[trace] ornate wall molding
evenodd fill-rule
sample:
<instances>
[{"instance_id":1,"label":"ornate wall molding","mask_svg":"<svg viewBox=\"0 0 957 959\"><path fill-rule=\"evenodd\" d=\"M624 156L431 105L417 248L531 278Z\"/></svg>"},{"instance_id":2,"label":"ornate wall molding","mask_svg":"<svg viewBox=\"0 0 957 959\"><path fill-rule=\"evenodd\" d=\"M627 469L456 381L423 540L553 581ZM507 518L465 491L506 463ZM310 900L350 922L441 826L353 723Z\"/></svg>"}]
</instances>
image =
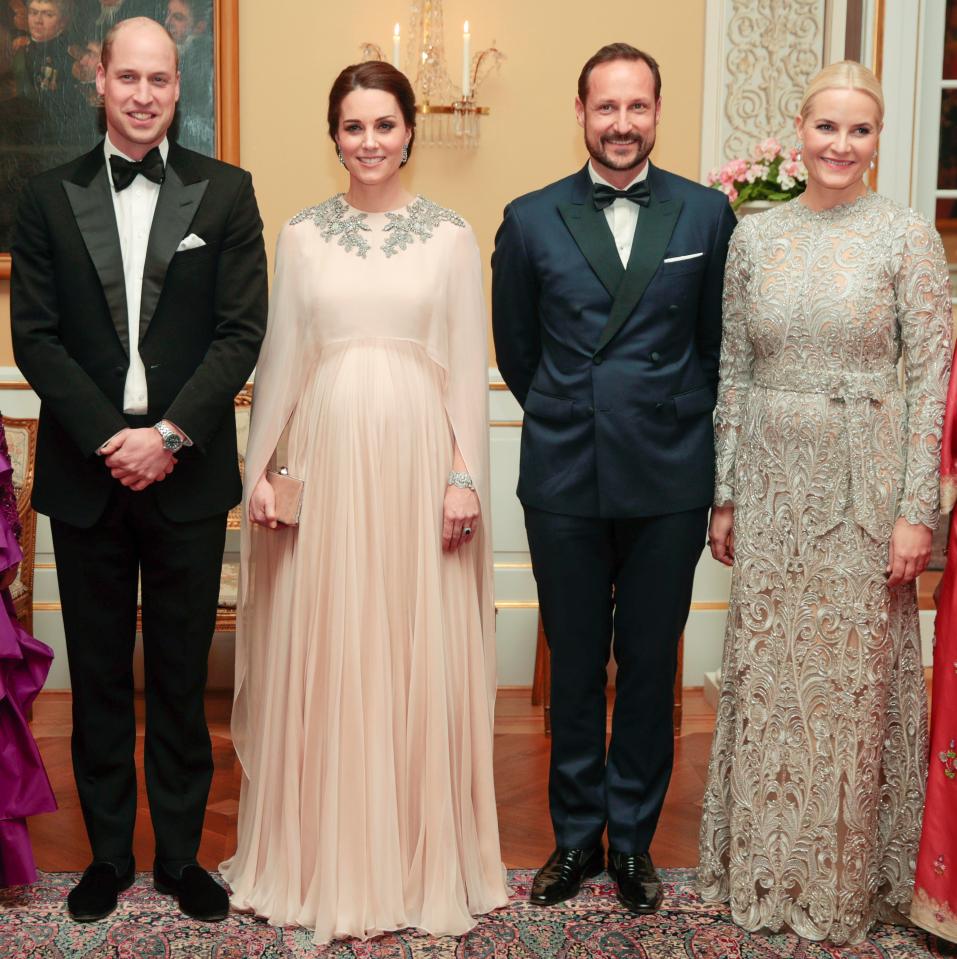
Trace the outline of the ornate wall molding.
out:
<instances>
[{"instance_id":1,"label":"ornate wall molding","mask_svg":"<svg viewBox=\"0 0 957 959\"><path fill-rule=\"evenodd\" d=\"M754 143L772 135L788 145L794 140L793 121L805 84L822 66L827 37L827 0L708 0L704 103L705 108L702 147L702 173L733 158L748 154Z\"/></svg>"},{"instance_id":2,"label":"ornate wall molding","mask_svg":"<svg viewBox=\"0 0 957 959\"><path fill-rule=\"evenodd\" d=\"M726 34L725 129L722 161L747 154L755 142L772 135L787 144L794 140L793 119L808 80L820 69L823 57L825 0L732 0Z\"/></svg>"}]
</instances>

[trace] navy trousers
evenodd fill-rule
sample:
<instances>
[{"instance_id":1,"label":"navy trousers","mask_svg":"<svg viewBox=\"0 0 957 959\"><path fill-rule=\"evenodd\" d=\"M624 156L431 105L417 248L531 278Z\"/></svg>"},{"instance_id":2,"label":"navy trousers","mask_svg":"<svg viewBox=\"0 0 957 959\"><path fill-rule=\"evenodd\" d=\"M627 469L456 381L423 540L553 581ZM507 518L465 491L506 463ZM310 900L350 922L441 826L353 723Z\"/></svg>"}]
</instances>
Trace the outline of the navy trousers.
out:
<instances>
[{"instance_id":1,"label":"navy trousers","mask_svg":"<svg viewBox=\"0 0 957 959\"><path fill-rule=\"evenodd\" d=\"M551 653L551 704L552 738L549 790L550 811L558 847L587 848L598 845L607 824L609 846L617 852L629 854L648 851L668 788L673 762L673 694L678 642L689 612L695 567L705 542L708 511L706 507L668 515L620 519L582 517L550 513L525 506L525 521L542 617ZM613 639L617 673L612 736L606 752L606 675Z\"/></svg>"}]
</instances>

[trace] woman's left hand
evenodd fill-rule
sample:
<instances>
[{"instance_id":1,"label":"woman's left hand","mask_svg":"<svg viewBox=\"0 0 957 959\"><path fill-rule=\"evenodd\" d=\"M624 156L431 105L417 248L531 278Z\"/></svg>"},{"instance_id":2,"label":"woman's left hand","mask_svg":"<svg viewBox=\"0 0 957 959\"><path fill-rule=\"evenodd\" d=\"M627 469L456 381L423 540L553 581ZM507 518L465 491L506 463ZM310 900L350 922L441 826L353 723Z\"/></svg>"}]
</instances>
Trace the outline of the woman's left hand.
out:
<instances>
[{"instance_id":1,"label":"woman's left hand","mask_svg":"<svg viewBox=\"0 0 957 959\"><path fill-rule=\"evenodd\" d=\"M444 499L443 540L443 549L448 552L454 551L463 544L471 541L476 535L480 518L480 504L475 490L448 485Z\"/></svg>"},{"instance_id":2,"label":"woman's left hand","mask_svg":"<svg viewBox=\"0 0 957 959\"><path fill-rule=\"evenodd\" d=\"M886 571L888 575L887 586L892 588L912 581L927 568L931 553L933 532L923 524L912 524L902 517L896 521L890 542L888 565Z\"/></svg>"}]
</instances>

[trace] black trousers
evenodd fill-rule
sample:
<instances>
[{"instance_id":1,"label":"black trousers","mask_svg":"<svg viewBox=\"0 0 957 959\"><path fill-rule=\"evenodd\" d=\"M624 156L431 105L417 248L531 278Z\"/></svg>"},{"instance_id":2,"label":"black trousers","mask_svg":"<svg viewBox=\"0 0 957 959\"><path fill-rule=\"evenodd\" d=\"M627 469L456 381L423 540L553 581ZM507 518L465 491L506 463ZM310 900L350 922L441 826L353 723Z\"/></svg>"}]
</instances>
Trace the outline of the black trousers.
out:
<instances>
[{"instance_id":1,"label":"black trousers","mask_svg":"<svg viewBox=\"0 0 957 959\"><path fill-rule=\"evenodd\" d=\"M619 853L640 853L649 848L663 804L673 765L673 694L678 642L689 612L695 567L706 539L707 508L655 517L608 519L561 515L525 507L525 521L543 621L551 653L551 711L552 733L549 791L550 811L558 847L587 848L598 844L607 825L609 846ZM606 675L613 635L617 674L612 737L606 753Z\"/></svg>"},{"instance_id":2,"label":"black trousers","mask_svg":"<svg viewBox=\"0 0 957 959\"><path fill-rule=\"evenodd\" d=\"M51 520L72 688L73 712L72 756L77 786L94 859L112 861L122 870L132 851L137 792L133 672L138 576L141 572L145 679L145 778L158 858L170 869L196 859L213 767L204 704L208 654L215 623L225 536L225 514L189 523L171 523L159 510L152 487L137 493L118 486L102 518L89 530Z\"/></svg>"}]
</instances>

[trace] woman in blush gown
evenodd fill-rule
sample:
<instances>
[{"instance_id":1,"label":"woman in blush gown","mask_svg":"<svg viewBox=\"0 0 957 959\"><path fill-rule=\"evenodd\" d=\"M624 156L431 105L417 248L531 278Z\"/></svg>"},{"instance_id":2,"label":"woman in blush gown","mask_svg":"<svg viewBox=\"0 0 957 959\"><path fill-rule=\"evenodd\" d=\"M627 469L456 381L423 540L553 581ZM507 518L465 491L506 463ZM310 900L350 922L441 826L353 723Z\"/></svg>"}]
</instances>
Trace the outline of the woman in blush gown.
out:
<instances>
[{"instance_id":1,"label":"woman in blush gown","mask_svg":"<svg viewBox=\"0 0 957 959\"><path fill-rule=\"evenodd\" d=\"M16 578L22 555L18 540L20 528L13 482L13 473L3 427L0 420L0 888L27 884L36 881L36 871L25 817L56 810L55 799L27 720L30 706L45 682L53 657L51 649L25 631L17 620L9 588Z\"/></svg>"},{"instance_id":2,"label":"woman in blush gown","mask_svg":"<svg viewBox=\"0 0 957 959\"><path fill-rule=\"evenodd\" d=\"M494 617L489 526L486 325L478 248L470 227L457 214L405 191L399 177L414 138L414 95L406 77L387 64L373 61L343 70L330 92L329 128L349 177L349 190L293 217L281 232L268 331L258 368L246 467L246 504L233 731L243 770L237 853L221 868L231 887L233 905L279 923L313 928L316 944L414 926L435 935L465 934L483 914L507 903L493 787ZM276 528L272 490L262 477L285 429L290 474L305 481L299 528Z\"/></svg>"},{"instance_id":3,"label":"woman in blush gown","mask_svg":"<svg viewBox=\"0 0 957 959\"><path fill-rule=\"evenodd\" d=\"M808 188L800 198L742 220L733 235L726 268L723 335L716 423L717 483L709 535L713 556L733 567L720 696L700 833L699 886L705 898L729 903L734 921L749 930L787 928L808 939L858 943L877 919L901 920L910 908L926 773L926 695L921 657L915 578L926 566L938 517L941 430L950 365L951 303L944 247L930 222L868 189L863 181L876 150L883 119L883 95L875 76L859 64L847 61L827 67L810 83L796 125L808 174Z\"/></svg>"},{"instance_id":4,"label":"woman in blush gown","mask_svg":"<svg viewBox=\"0 0 957 959\"><path fill-rule=\"evenodd\" d=\"M957 944L957 781L957 525L954 520L957 497L957 377L951 375L942 445L941 470L941 509L949 523L946 567L938 590L935 628L932 703L927 790L911 917L921 927Z\"/></svg>"}]
</instances>

